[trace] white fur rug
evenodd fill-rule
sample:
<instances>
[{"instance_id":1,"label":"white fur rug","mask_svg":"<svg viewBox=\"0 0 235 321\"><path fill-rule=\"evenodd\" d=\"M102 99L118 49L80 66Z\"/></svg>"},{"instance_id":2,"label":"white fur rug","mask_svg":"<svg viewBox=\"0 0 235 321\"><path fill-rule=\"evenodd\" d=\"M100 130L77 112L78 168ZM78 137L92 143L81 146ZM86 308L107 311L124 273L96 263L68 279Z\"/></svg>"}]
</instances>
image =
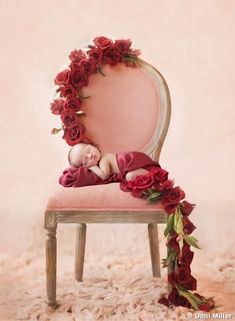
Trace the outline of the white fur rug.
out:
<instances>
[{"instance_id":1,"label":"white fur rug","mask_svg":"<svg viewBox=\"0 0 235 321\"><path fill-rule=\"evenodd\" d=\"M57 299L60 306L55 310L46 306L45 260L44 255L43 234L40 242L35 244L20 252L2 252L0 263L1 282L0 299L0 321L38 320L43 321L120 321L139 320L144 321L167 320L187 320L188 309L180 307L169 309L157 303L158 298L167 291L166 270L162 269L162 279L154 279L152 275L146 226L140 225L88 225L84 275L83 283L79 283L74 280L74 253L75 228L66 226L59 227L57 235L58 241ZM217 305L222 305L213 312L235 313L235 309L233 305L235 301L235 281L234 277L235 257L229 252L219 256L204 249L195 251L194 262L192 266L193 274L198 280L198 293L207 296L215 296ZM161 258L165 258L165 240L160 239ZM160 227L160 235L163 234Z\"/></svg>"}]
</instances>

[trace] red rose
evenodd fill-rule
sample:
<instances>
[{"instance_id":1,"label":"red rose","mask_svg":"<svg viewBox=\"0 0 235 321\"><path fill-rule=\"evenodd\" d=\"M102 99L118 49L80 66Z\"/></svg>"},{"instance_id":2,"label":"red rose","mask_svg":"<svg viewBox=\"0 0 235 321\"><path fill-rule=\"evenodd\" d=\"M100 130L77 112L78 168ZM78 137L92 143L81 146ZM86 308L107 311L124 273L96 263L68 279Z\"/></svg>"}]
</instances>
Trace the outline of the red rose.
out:
<instances>
[{"instance_id":1,"label":"red rose","mask_svg":"<svg viewBox=\"0 0 235 321\"><path fill-rule=\"evenodd\" d=\"M80 49L78 50L76 49L70 53L69 57L71 61L76 61L78 62L86 57L85 53Z\"/></svg>"},{"instance_id":2,"label":"red rose","mask_svg":"<svg viewBox=\"0 0 235 321\"><path fill-rule=\"evenodd\" d=\"M71 96L67 96L66 99L64 106L65 110L73 111L75 112L79 111L79 109L81 105L81 101L76 97L69 95Z\"/></svg>"},{"instance_id":3,"label":"red rose","mask_svg":"<svg viewBox=\"0 0 235 321\"><path fill-rule=\"evenodd\" d=\"M167 180L168 178L168 172L160 167L155 167L150 170L150 173L156 182L157 181L162 182Z\"/></svg>"},{"instance_id":4,"label":"red rose","mask_svg":"<svg viewBox=\"0 0 235 321\"><path fill-rule=\"evenodd\" d=\"M183 247L182 250L182 255L180 259L180 263L183 265L191 266L190 265L193 259L194 253L194 252L190 250L190 248L189 244L184 241Z\"/></svg>"},{"instance_id":5,"label":"red rose","mask_svg":"<svg viewBox=\"0 0 235 321\"><path fill-rule=\"evenodd\" d=\"M88 58L87 58L80 61L80 69L81 73L83 73L87 75L90 75L95 72L96 68L96 62L94 58L92 57Z\"/></svg>"},{"instance_id":6,"label":"red rose","mask_svg":"<svg viewBox=\"0 0 235 321\"><path fill-rule=\"evenodd\" d=\"M166 212L169 213L169 214L174 212L180 201L182 199L186 196L185 195L184 191L180 189L180 187L176 186L178 187L175 187L165 193L164 194L161 200L162 203Z\"/></svg>"},{"instance_id":7,"label":"red rose","mask_svg":"<svg viewBox=\"0 0 235 321\"><path fill-rule=\"evenodd\" d=\"M62 112L64 108L64 100L62 99L56 99L52 102L54 103L51 103L51 109L52 113L56 115L60 115Z\"/></svg>"},{"instance_id":8,"label":"red rose","mask_svg":"<svg viewBox=\"0 0 235 321\"><path fill-rule=\"evenodd\" d=\"M71 73L71 81L72 85L76 88L84 86L85 85L86 87L88 83L88 79L87 76L83 73L82 73L78 70L73 70Z\"/></svg>"},{"instance_id":9,"label":"red rose","mask_svg":"<svg viewBox=\"0 0 235 321\"><path fill-rule=\"evenodd\" d=\"M191 305L187 299L183 297L178 294L178 290L174 287L173 288L168 296L168 299L170 303L176 306L181 306L191 308Z\"/></svg>"},{"instance_id":10,"label":"red rose","mask_svg":"<svg viewBox=\"0 0 235 321\"><path fill-rule=\"evenodd\" d=\"M113 41L110 39L102 36L100 37L93 38L95 39L93 40L94 44L100 49L103 50L107 48L108 48L113 45Z\"/></svg>"},{"instance_id":11,"label":"red rose","mask_svg":"<svg viewBox=\"0 0 235 321\"><path fill-rule=\"evenodd\" d=\"M196 228L196 226L191 222L187 216L183 216L183 220L184 232L188 234L191 234Z\"/></svg>"},{"instance_id":12,"label":"red rose","mask_svg":"<svg viewBox=\"0 0 235 321\"><path fill-rule=\"evenodd\" d=\"M127 52L129 49L132 43L131 40L127 39L128 40L116 40L114 44L114 47L122 54L128 53Z\"/></svg>"},{"instance_id":13,"label":"red rose","mask_svg":"<svg viewBox=\"0 0 235 321\"><path fill-rule=\"evenodd\" d=\"M56 85L63 85L68 83L69 81L70 74L70 70L67 69L63 71L58 74L57 75L54 81Z\"/></svg>"},{"instance_id":14,"label":"red rose","mask_svg":"<svg viewBox=\"0 0 235 321\"><path fill-rule=\"evenodd\" d=\"M72 128L66 128L64 132L63 139L65 139L68 145L72 146L81 142L85 143L88 142L85 136L85 128L83 125L79 124L78 125Z\"/></svg>"},{"instance_id":15,"label":"red rose","mask_svg":"<svg viewBox=\"0 0 235 321\"><path fill-rule=\"evenodd\" d=\"M184 200L185 201L181 202L180 206L182 214L187 216L191 213L195 206L195 204L192 204Z\"/></svg>"},{"instance_id":16,"label":"red rose","mask_svg":"<svg viewBox=\"0 0 235 321\"><path fill-rule=\"evenodd\" d=\"M170 303L168 299L164 297L161 297L157 302L166 306L169 307Z\"/></svg>"},{"instance_id":17,"label":"red rose","mask_svg":"<svg viewBox=\"0 0 235 321\"><path fill-rule=\"evenodd\" d=\"M75 61L71 62L69 66L71 70L71 72L75 71L80 70L80 61Z\"/></svg>"},{"instance_id":18,"label":"red rose","mask_svg":"<svg viewBox=\"0 0 235 321\"><path fill-rule=\"evenodd\" d=\"M186 289L191 290L196 290L197 284L197 280L191 275L191 271L190 267L186 266L179 266L176 271L169 274L168 277L168 281L173 285L178 284L182 286Z\"/></svg>"},{"instance_id":19,"label":"red rose","mask_svg":"<svg viewBox=\"0 0 235 321\"><path fill-rule=\"evenodd\" d=\"M103 57L105 62L113 66L120 62L121 62L121 55L119 51L115 48L111 48L113 47L106 49L104 52Z\"/></svg>"},{"instance_id":20,"label":"red rose","mask_svg":"<svg viewBox=\"0 0 235 321\"><path fill-rule=\"evenodd\" d=\"M103 53L101 49L94 47L92 48L87 52L89 56L90 57L94 58L96 63L96 66L99 66L100 65L102 61Z\"/></svg>"},{"instance_id":21,"label":"red rose","mask_svg":"<svg viewBox=\"0 0 235 321\"><path fill-rule=\"evenodd\" d=\"M155 189L159 191L165 191L169 190L173 188L174 182L171 180L165 180L167 181L160 182L160 181L155 184L154 185Z\"/></svg>"},{"instance_id":22,"label":"red rose","mask_svg":"<svg viewBox=\"0 0 235 321\"><path fill-rule=\"evenodd\" d=\"M154 182L153 178L152 177L149 172L147 174L143 175L137 176L134 180L128 181L127 186L131 192L132 195L136 197L141 197L142 193L152 186Z\"/></svg>"},{"instance_id":23,"label":"red rose","mask_svg":"<svg viewBox=\"0 0 235 321\"><path fill-rule=\"evenodd\" d=\"M72 85L68 84L61 86L59 90L60 91L60 95L61 97L65 97L69 95L75 96L77 95L77 91Z\"/></svg>"},{"instance_id":24,"label":"red rose","mask_svg":"<svg viewBox=\"0 0 235 321\"><path fill-rule=\"evenodd\" d=\"M167 246L169 246L174 249L176 253L179 253L180 252L179 243L177 242L177 238L178 236L175 232L170 238L167 243Z\"/></svg>"},{"instance_id":25,"label":"red rose","mask_svg":"<svg viewBox=\"0 0 235 321\"><path fill-rule=\"evenodd\" d=\"M77 125L78 125L79 118L78 117L74 112L68 110L64 110L66 111L63 111L61 115L61 119L64 124L66 128L71 128L76 126Z\"/></svg>"}]
</instances>

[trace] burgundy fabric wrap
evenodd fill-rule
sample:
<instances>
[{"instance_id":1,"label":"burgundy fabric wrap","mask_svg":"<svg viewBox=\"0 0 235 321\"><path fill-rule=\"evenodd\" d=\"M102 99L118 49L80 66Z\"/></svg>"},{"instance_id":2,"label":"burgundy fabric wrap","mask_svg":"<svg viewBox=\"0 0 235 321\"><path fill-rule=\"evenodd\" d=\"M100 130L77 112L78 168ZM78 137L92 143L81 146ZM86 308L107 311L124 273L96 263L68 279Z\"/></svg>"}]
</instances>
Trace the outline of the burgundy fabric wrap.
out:
<instances>
[{"instance_id":1,"label":"burgundy fabric wrap","mask_svg":"<svg viewBox=\"0 0 235 321\"><path fill-rule=\"evenodd\" d=\"M152 160L150 157L143 153L133 151L135 152L125 152L116 154L117 163L119 168L120 172L119 174L114 173L109 176L106 180L103 180L90 170L86 167L72 167L65 169L59 179L60 184L65 187L79 187L91 185L108 184L106 183L120 182L124 181L127 172L132 171L139 168L143 168L147 170L157 166L160 167L160 165Z\"/></svg>"},{"instance_id":2,"label":"burgundy fabric wrap","mask_svg":"<svg viewBox=\"0 0 235 321\"><path fill-rule=\"evenodd\" d=\"M121 180L125 179L126 173L141 168L143 168L147 170L149 170L154 167L160 167L160 165L156 162L152 160L149 156L141 152L134 151L132 152L125 152L116 154L116 156L118 167L120 171L119 177Z\"/></svg>"}]
</instances>

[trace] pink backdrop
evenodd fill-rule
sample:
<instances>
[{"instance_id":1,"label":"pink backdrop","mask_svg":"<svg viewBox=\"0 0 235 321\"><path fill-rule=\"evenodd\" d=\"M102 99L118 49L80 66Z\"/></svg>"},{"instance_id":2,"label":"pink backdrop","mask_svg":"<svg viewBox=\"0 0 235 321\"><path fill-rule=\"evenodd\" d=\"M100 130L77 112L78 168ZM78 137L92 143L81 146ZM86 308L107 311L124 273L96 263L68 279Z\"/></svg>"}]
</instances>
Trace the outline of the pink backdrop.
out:
<instances>
[{"instance_id":1,"label":"pink backdrop","mask_svg":"<svg viewBox=\"0 0 235 321\"><path fill-rule=\"evenodd\" d=\"M68 65L68 53L75 48L84 48L95 36L104 35L114 38L132 38L133 46L142 50L142 58L157 67L164 76L169 86L172 103L172 116L169 130L160 159L162 166L170 171L171 177L186 191L187 199L198 204L191 218L198 227L194 234L199 238L203 246L218 254L231 251L234 247L235 206L234 191L234 148L235 134L234 130L235 116L234 99L235 67L234 55L235 49L235 2L231 0L165 1L156 0L136 1L128 10L125 0L109 3L103 0L97 1L33 1L25 0L20 2L2 0L0 4L1 38L1 115L0 119L1 163L0 169L1 185L0 202L1 218L0 233L1 237L0 248L5 249L22 249L28 244L43 243L43 212L48 196L53 190L63 169L67 167L67 153L69 149L59 135L55 136L50 135L50 128L60 126L58 119L50 113L49 105L52 100L55 87L53 81L56 73Z\"/></svg>"}]
</instances>

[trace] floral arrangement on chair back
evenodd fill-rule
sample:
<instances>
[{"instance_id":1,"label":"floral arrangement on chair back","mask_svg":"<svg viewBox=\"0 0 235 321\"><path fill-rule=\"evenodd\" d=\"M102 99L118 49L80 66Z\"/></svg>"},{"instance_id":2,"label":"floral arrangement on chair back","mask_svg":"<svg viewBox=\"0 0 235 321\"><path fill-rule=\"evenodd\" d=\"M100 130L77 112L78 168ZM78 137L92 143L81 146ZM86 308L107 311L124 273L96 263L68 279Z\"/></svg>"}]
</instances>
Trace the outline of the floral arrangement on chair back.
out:
<instances>
[{"instance_id":1,"label":"floral arrangement on chair back","mask_svg":"<svg viewBox=\"0 0 235 321\"><path fill-rule=\"evenodd\" d=\"M121 190L125 192L129 192L135 197L143 198L151 203L161 202L167 215L167 223L164 234L167 239L167 258L163 259L163 267L169 267L168 281L172 288L167 298L163 297L158 300L158 302L168 306L183 306L196 310L209 311L215 307L215 303L213 297L207 298L195 292L197 288L197 280L192 276L190 266L192 262L194 254L191 248L200 248L197 239L191 235L196 227L188 217L196 206L185 200L185 192L178 186L174 187L174 181L168 178L168 172L159 166L149 169L147 174L141 175L132 180L128 180L121 181L120 186ZM103 67L106 63L114 66L120 63L124 63L128 67L134 68L141 67L143 61L138 57L141 51L131 48L132 43L130 39L124 40L122 39L114 41L104 36L94 38L92 45L88 45L88 50L85 52L80 49L73 50L69 55L70 63L68 68L58 73L55 79L55 83L58 87L56 93L60 96L51 103L51 109L52 113L59 116L62 122L62 128L52 128L52 134L63 132L63 138L69 146L73 146L81 142L94 144L86 134L86 127L80 122L80 118L85 116L82 106L84 100L89 99L89 96L84 96L82 90L89 82L89 78L92 74L97 73L104 77Z\"/></svg>"}]
</instances>

